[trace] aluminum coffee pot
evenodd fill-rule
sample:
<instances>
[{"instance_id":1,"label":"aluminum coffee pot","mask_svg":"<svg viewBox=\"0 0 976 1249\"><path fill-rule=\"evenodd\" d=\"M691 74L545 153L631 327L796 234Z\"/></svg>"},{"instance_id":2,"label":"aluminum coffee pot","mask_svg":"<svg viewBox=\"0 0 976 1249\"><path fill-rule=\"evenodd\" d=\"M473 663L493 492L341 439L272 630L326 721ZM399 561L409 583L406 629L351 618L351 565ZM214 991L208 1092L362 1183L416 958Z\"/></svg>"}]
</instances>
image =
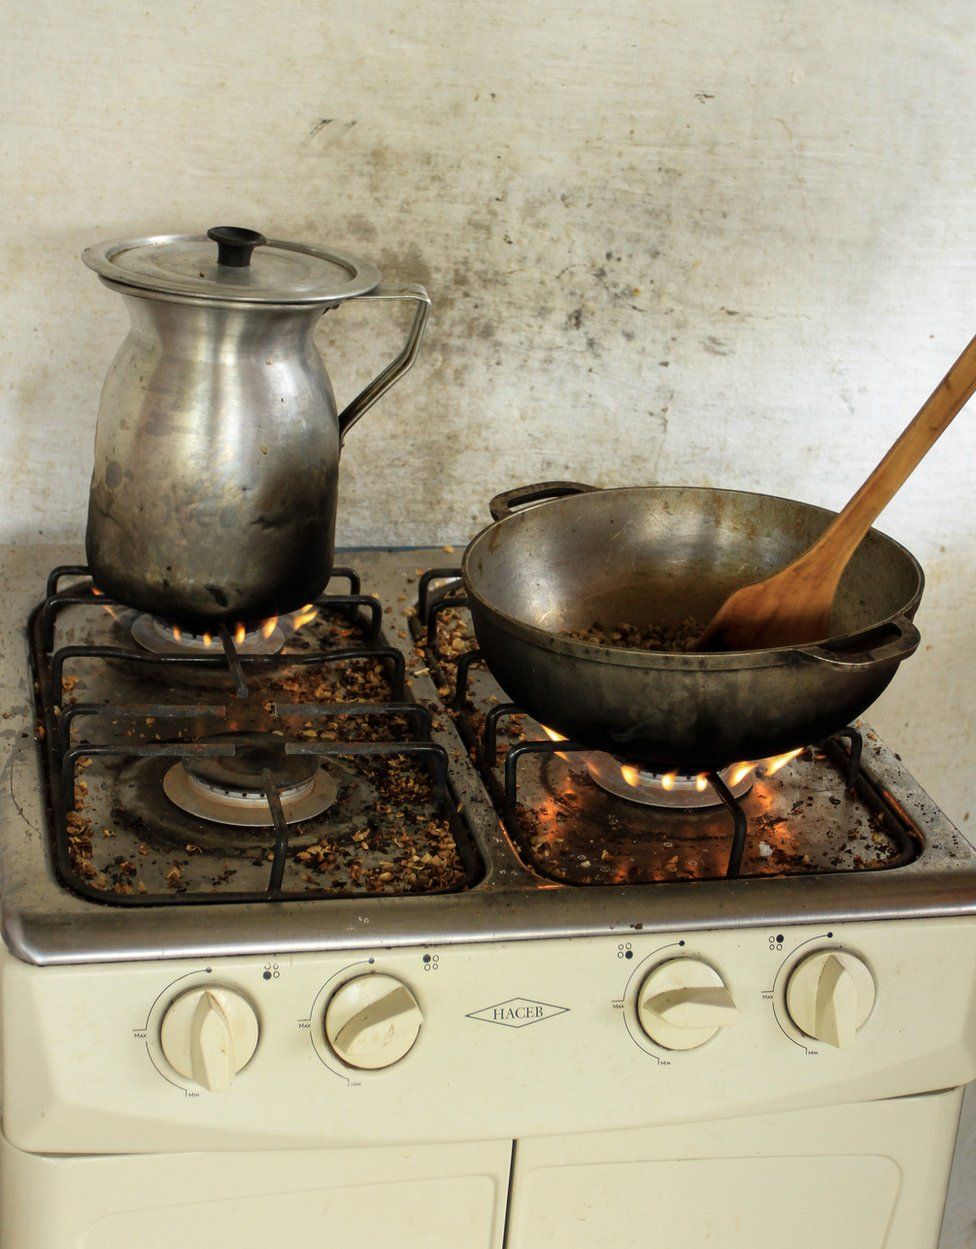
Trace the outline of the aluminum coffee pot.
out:
<instances>
[{"instance_id":1,"label":"aluminum coffee pot","mask_svg":"<svg viewBox=\"0 0 976 1249\"><path fill-rule=\"evenodd\" d=\"M422 286L384 287L371 264L332 249L267 239L252 230L216 226L205 236L158 236L88 248L83 261L124 298L132 324L104 382L98 418L87 530L87 557L95 583L104 593L130 606L180 624L250 623L297 609L324 589L332 569L339 455L346 432L412 365L419 351L429 311L429 298ZM413 300L417 306L404 350L340 413L314 335L321 314L350 299Z\"/></svg>"}]
</instances>

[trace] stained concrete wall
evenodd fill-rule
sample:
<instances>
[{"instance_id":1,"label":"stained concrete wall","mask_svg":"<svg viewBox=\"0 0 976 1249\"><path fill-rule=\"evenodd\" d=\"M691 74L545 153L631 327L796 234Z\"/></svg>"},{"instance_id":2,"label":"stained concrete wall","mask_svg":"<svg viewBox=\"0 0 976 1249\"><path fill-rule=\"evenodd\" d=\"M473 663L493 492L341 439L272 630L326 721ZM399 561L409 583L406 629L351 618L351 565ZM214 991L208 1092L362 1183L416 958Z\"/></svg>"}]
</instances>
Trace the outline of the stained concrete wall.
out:
<instances>
[{"instance_id":1,"label":"stained concrete wall","mask_svg":"<svg viewBox=\"0 0 976 1249\"><path fill-rule=\"evenodd\" d=\"M5 208L0 246L0 450L7 480L0 503L0 539L81 534L99 383L125 327L122 305L79 264L80 249L94 240L241 222L280 237L326 241L376 260L388 278L427 282L436 307L421 365L351 436L344 458L340 534L347 543L461 541L485 520L485 500L500 486L563 475L608 485L643 482L721 483L840 506L975 330L973 311L974 52L971 5L964 0L806 0L641 2L285 0L273 3L7 0L1 13L0 135ZM969 828L976 689L976 522L971 505L976 428L972 411L960 418L882 521L920 556L930 580L920 616L925 645L873 711L873 719L953 817ZM348 397L396 348L402 325L378 305L328 315L319 334L340 398ZM947 1249L976 1244L972 1208L957 1204Z\"/></svg>"}]
</instances>

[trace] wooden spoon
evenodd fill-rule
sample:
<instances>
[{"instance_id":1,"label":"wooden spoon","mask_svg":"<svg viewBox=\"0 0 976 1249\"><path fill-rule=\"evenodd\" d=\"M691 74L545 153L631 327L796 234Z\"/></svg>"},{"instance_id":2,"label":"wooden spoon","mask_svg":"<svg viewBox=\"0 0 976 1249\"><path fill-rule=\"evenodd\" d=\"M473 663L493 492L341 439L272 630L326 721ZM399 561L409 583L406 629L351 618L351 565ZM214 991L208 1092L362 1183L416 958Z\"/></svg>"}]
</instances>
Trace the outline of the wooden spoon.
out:
<instances>
[{"instance_id":1,"label":"wooden spoon","mask_svg":"<svg viewBox=\"0 0 976 1249\"><path fill-rule=\"evenodd\" d=\"M873 472L819 538L805 552L774 576L736 590L724 603L697 644L697 650L737 650L765 648L821 640L829 636L831 610L841 576L853 554L869 528L976 390L976 338L972 340Z\"/></svg>"}]
</instances>

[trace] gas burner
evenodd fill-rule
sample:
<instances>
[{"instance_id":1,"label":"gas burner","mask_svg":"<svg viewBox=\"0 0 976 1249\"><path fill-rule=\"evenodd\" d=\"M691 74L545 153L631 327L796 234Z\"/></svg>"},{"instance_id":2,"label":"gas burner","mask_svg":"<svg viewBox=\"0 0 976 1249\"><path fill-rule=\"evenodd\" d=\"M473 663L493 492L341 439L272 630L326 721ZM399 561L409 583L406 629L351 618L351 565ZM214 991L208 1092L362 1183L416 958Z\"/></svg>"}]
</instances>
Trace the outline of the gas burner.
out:
<instances>
[{"instance_id":1,"label":"gas burner","mask_svg":"<svg viewBox=\"0 0 976 1249\"><path fill-rule=\"evenodd\" d=\"M265 772L270 775L277 790L286 823L292 824L314 818L332 806L338 794L337 782L315 757L285 754L284 741L269 734L226 734L210 742L227 745L233 754L212 757L198 756L185 758L168 770L163 780L163 789L169 799L186 813L220 824L247 827L272 827L273 821L265 790Z\"/></svg>"},{"instance_id":2,"label":"gas burner","mask_svg":"<svg viewBox=\"0 0 976 1249\"><path fill-rule=\"evenodd\" d=\"M689 810L720 806L723 801L708 782L705 774L689 775L672 772L663 774L642 769L634 765L622 763L609 754L594 752L586 757L586 766L590 777L606 791L633 802L655 807ZM753 766L734 764L719 772L719 776L736 799L749 792L755 778Z\"/></svg>"},{"instance_id":3,"label":"gas burner","mask_svg":"<svg viewBox=\"0 0 976 1249\"><path fill-rule=\"evenodd\" d=\"M148 613L144 613L137 616L131 627L131 636L144 650L161 655L187 655L211 652L218 656L221 652L221 641L216 633L197 633L182 629ZM239 655L272 655L282 651L286 637L275 619L271 619L256 629L245 631L242 625L231 631L235 646Z\"/></svg>"}]
</instances>

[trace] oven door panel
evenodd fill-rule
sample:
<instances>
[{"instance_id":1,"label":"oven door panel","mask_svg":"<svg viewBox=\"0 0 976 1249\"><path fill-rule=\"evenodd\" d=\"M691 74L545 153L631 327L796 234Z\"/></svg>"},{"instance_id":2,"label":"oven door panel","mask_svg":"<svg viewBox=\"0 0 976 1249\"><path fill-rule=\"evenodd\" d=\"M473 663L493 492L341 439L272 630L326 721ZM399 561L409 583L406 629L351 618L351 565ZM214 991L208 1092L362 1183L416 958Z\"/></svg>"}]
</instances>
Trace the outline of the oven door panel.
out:
<instances>
[{"instance_id":1,"label":"oven door panel","mask_svg":"<svg viewBox=\"0 0 976 1249\"><path fill-rule=\"evenodd\" d=\"M724 1249L871 1249L935 1249L962 1095L957 1091L890 1101L680 1127L520 1141L516 1147L508 1249L618 1249L639 1234L645 1243L676 1249L697 1249L713 1244Z\"/></svg>"},{"instance_id":2,"label":"oven door panel","mask_svg":"<svg viewBox=\"0 0 976 1249\"><path fill-rule=\"evenodd\" d=\"M422 1147L279 1152L59 1157L27 1154L2 1141L0 1159L0 1249L218 1249L308 1249L309 1245L395 1246L399 1249L501 1249L512 1142Z\"/></svg>"}]
</instances>

